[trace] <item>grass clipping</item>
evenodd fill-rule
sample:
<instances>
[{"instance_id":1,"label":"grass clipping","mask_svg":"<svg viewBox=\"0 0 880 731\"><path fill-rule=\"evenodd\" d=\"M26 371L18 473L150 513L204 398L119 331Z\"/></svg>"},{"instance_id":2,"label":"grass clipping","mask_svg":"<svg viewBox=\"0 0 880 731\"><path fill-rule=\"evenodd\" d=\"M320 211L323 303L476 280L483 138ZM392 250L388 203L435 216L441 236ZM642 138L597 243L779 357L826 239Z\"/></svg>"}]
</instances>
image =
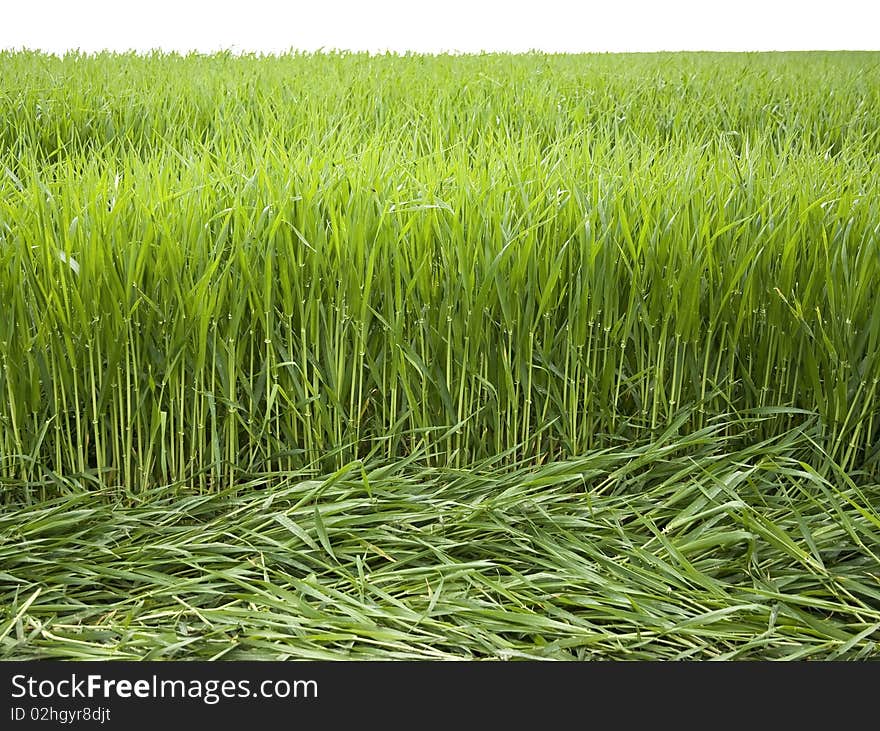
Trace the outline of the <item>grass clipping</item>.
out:
<instances>
[{"instance_id":1,"label":"grass clipping","mask_svg":"<svg viewBox=\"0 0 880 731\"><path fill-rule=\"evenodd\" d=\"M789 433L785 439L727 453L715 430L585 456L540 467L452 469L418 468L404 461L370 469L359 463L317 480L290 475L270 489L254 483L207 496L159 490L122 499L115 493L79 492L29 508L7 511L0 520L3 602L9 618L0 634L0 655L7 658L126 659L320 659L361 658L414 659L776 659L863 658L875 656L880 619L878 484L860 488L817 453L808 432Z\"/></svg>"}]
</instances>

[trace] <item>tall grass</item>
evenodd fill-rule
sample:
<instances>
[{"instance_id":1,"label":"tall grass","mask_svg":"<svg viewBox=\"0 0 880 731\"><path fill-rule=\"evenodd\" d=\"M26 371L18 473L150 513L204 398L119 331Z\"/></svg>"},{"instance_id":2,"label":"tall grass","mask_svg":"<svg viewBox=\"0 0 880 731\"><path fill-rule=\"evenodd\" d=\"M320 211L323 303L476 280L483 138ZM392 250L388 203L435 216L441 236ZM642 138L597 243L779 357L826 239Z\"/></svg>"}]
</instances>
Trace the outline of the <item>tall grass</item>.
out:
<instances>
[{"instance_id":1,"label":"tall grass","mask_svg":"<svg viewBox=\"0 0 880 731\"><path fill-rule=\"evenodd\" d=\"M875 298L880 282L880 56L873 54L403 57L348 54L274 57L3 54L0 61L0 469L7 491L53 494L66 474L133 489L187 480L207 489L245 476L317 466L328 471L367 455L395 458L418 452L430 465L462 465L500 453L540 463L658 432L683 413L682 432L701 428L716 413L763 414L784 407L764 428L764 437L799 423L798 409L820 416L820 444L842 468L876 466L880 413L880 312Z\"/></svg>"},{"instance_id":2,"label":"tall grass","mask_svg":"<svg viewBox=\"0 0 880 731\"><path fill-rule=\"evenodd\" d=\"M0 657L121 658L860 658L876 656L880 617L880 53L447 56L329 54L262 57L149 55L51 56L24 52L0 55Z\"/></svg>"}]
</instances>

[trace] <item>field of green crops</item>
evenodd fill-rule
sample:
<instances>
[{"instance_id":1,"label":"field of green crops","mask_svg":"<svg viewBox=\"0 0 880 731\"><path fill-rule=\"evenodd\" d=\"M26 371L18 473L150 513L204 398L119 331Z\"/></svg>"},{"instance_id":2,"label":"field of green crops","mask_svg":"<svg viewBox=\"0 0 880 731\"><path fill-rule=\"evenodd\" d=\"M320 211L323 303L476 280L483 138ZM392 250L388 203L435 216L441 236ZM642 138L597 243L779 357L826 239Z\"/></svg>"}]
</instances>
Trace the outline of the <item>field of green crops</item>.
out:
<instances>
[{"instance_id":1,"label":"field of green crops","mask_svg":"<svg viewBox=\"0 0 880 731\"><path fill-rule=\"evenodd\" d=\"M483 659L864 658L880 653L880 53L409 56L350 54L268 56L68 55L0 52L0 658L479 658Z\"/></svg>"}]
</instances>

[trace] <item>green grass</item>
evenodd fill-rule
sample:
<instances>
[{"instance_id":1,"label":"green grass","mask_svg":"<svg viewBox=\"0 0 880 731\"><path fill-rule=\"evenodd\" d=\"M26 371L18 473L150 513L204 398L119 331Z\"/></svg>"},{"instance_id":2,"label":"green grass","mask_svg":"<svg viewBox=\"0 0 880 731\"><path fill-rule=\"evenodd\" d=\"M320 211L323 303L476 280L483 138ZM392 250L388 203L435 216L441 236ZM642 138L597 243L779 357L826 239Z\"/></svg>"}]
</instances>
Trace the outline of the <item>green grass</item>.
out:
<instances>
[{"instance_id":1,"label":"green grass","mask_svg":"<svg viewBox=\"0 0 880 731\"><path fill-rule=\"evenodd\" d=\"M880 306L880 53L411 56L339 54L269 57L133 55L66 56L0 52L0 505L0 657L607 657L872 657L880 632Z\"/></svg>"},{"instance_id":2,"label":"green grass","mask_svg":"<svg viewBox=\"0 0 880 731\"><path fill-rule=\"evenodd\" d=\"M0 657L55 657L85 659L259 658L553 658L557 659L862 658L876 655L880 624L878 484L862 489L841 475L817 473L804 459L820 460L806 430L732 452L715 425L685 438L672 437L541 466L500 469L482 464L468 470L417 467L403 462L372 470L357 464L317 480L286 474L272 490L256 482L209 494L162 490L119 497L109 490L77 493L6 512L0 520L3 605L9 607L0 632Z\"/></svg>"}]
</instances>

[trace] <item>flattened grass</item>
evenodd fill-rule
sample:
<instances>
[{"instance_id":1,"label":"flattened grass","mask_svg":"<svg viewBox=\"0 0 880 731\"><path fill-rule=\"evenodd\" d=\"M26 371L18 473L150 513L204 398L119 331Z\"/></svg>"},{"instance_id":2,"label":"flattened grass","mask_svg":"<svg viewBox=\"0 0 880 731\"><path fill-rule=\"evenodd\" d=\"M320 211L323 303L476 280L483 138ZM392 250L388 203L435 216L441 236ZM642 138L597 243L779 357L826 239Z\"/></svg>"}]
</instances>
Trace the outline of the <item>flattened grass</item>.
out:
<instances>
[{"instance_id":1,"label":"flattened grass","mask_svg":"<svg viewBox=\"0 0 880 731\"><path fill-rule=\"evenodd\" d=\"M700 433L584 455L576 459L536 467L453 469L426 468L400 462L370 467L355 462L332 476L289 475L269 489L257 483L204 495L166 489L127 495L83 490L30 508L6 511L0 520L2 581L0 656L81 659L262 658L515 659L862 658L875 656L880 635L879 484L857 485L831 466L815 446L809 430L728 452L716 426Z\"/></svg>"}]
</instances>

